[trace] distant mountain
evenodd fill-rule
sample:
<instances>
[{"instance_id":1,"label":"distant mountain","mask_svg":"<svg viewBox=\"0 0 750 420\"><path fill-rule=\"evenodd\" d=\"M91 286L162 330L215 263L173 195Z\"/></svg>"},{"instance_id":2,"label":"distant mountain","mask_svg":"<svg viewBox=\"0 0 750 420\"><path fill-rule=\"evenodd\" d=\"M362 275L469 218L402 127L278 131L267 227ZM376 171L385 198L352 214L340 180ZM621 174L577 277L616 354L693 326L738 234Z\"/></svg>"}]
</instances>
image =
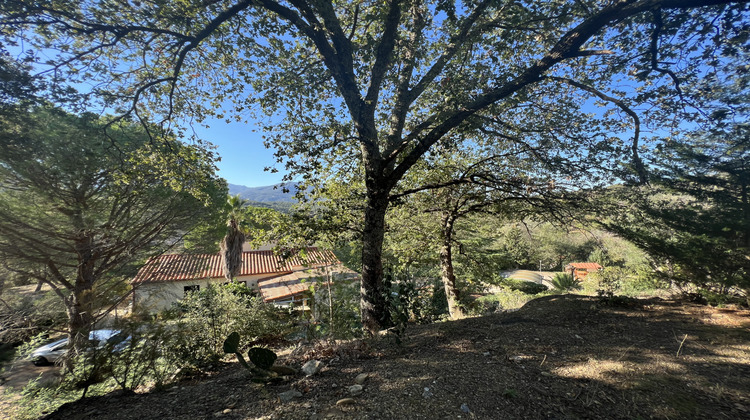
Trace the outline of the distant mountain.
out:
<instances>
[{"instance_id":1,"label":"distant mountain","mask_svg":"<svg viewBox=\"0 0 750 420\"><path fill-rule=\"evenodd\" d=\"M249 200L253 202L262 203L275 203L279 202L288 203L295 203L294 196L297 190L297 183L288 183L284 185L289 191L288 193L284 193L281 184L258 187L248 187L240 185L230 184L229 185L229 195L235 195L239 194L241 198Z\"/></svg>"}]
</instances>

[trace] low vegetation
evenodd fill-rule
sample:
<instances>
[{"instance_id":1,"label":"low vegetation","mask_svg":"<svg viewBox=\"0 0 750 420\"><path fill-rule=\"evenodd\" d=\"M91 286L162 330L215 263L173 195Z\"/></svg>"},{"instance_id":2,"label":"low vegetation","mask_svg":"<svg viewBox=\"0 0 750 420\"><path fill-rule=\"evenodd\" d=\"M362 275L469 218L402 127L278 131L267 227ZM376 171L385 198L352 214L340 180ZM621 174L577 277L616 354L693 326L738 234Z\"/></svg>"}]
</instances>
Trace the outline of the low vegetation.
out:
<instances>
[{"instance_id":1,"label":"low vegetation","mask_svg":"<svg viewBox=\"0 0 750 420\"><path fill-rule=\"evenodd\" d=\"M282 382L260 385L251 381L253 374L233 363L169 389L131 395L112 395L80 401L60 408L49 419L62 419L86 413L89 418L113 420L148 417L173 418L205 418L220 413L227 418L268 418L309 420L312 415L403 419L453 417L470 415L481 419L497 418L499 412L510 418L534 418L547 413L564 418L744 418L750 410L748 391L750 387L750 354L747 311L730 308L715 308L680 300L636 299L633 306L604 305L596 298L569 294L537 298L518 310L446 322L410 326L402 336L400 344L388 338L316 343L306 347L280 347L278 363L298 368L309 360L318 360L325 364L324 370L314 376L292 375ZM362 396L350 397L348 389L362 373L365 377ZM285 403L279 403L280 394L297 389L300 395ZM43 404L45 394L26 402ZM335 403L345 398L352 398L348 406Z\"/></svg>"},{"instance_id":2,"label":"low vegetation","mask_svg":"<svg viewBox=\"0 0 750 420\"><path fill-rule=\"evenodd\" d=\"M568 292L581 289L581 284L580 280L576 279L573 274L565 273L556 273L551 282L554 290L561 292Z\"/></svg>"},{"instance_id":3,"label":"low vegetation","mask_svg":"<svg viewBox=\"0 0 750 420\"><path fill-rule=\"evenodd\" d=\"M308 0L141 2L4 0L0 18L0 362L21 359L40 343L67 335L69 347L57 376L39 378L9 392L24 409L7 411L19 418L63 417L90 402L97 407L78 416L122 416L96 405L102 401L160 400L175 384L219 373L233 354L245 370L226 380L253 395L253 407L230 392L204 392L212 411L188 401L184 418L232 416L302 418L344 415L396 418L493 417L500 412L512 417L747 417L746 382L747 350L743 318L750 303L749 98L747 24L750 14L746 1L413 1L359 2ZM245 247L272 244L281 256L313 244L331 249L360 277L357 282L309 285L309 307L278 308L238 285L202 287L159 314L141 313L129 306L132 276L148 259L167 252L220 252L227 283L237 279ZM280 171L297 193L294 205L255 207L238 195L227 200L227 184L217 173L218 154L186 124L207 124L213 119L256 124L275 157L267 170ZM290 363L325 357L333 380L278 373L277 354ZM357 394L342 387L344 375L367 367L373 374L374 399L356 401L368 376L357 376ZM89 332L102 324L119 330L118 341L91 343ZM568 275L568 263L593 261L604 267L583 277ZM298 387L282 399L291 404L277 408L276 390L283 385ZM160 405L131 417L161 417ZM331 407L332 397L343 397L346 407ZM692 327L681 311L698 320Z\"/></svg>"}]
</instances>

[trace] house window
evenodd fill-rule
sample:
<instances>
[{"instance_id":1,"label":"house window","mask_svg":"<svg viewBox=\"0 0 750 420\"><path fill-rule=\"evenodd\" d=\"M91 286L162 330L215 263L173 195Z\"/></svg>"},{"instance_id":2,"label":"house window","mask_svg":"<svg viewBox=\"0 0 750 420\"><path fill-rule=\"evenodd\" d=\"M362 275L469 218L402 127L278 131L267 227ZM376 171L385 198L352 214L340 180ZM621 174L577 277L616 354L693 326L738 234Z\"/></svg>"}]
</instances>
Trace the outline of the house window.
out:
<instances>
[{"instance_id":1,"label":"house window","mask_svg":"<svg viewBox=\"0 0 750 420\"><path fill-rule=\"evenodd\" d=\"M200 290L200 286L198 285L192 285L188 286L184 286L184 294L187 295L187 294L192 292L196 292Z\"/></svg>"}]
</instances>

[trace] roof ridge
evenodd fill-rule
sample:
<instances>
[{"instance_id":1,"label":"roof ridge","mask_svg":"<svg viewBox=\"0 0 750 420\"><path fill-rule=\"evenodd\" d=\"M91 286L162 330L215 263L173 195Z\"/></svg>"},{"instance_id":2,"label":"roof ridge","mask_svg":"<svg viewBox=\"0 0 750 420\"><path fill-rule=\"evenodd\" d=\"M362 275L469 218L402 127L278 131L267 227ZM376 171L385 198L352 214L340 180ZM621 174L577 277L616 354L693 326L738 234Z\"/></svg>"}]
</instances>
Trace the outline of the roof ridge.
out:
<instances>
[{"instance_id":1,"label":"roof ridge","mask_svg":"<svg viewBox=\"0 0 750 420\"><path fill-rule=\"evenodd\" d=\"M148 260L138 272L132 281L134 283L153 282L184 281L194 279L217 278L223 277L221 253L201 254L179 254L163 254ZM239 276L243 276L276 273L280 274L292 272L298 267L302 268L341 263L331 250L315 247L297 248L307 251L305 257L301 257L298 251L286 258L275 253L271 250L259 250L243 251L242 264Z\"/></svg>"}]
</instances>

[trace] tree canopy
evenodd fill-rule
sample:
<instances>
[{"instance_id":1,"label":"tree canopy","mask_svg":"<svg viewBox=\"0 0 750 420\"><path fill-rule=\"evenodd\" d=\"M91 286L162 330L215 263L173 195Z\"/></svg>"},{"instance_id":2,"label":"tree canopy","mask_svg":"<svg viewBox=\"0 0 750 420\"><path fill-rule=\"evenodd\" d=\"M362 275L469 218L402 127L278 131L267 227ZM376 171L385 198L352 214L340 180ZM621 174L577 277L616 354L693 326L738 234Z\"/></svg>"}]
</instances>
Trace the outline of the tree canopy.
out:
<instances>
[{"instance_id":1,"label":"tree canopy","mask_svg":"<svg viewBox=\"0 0 750 420\"><path fill-rule=\"evenodd\" d=\"M37 48L55 49L61 53L50 61L51 71L62 72L74 81L86 81L96 94L121 113L147 118L157 111L165 122L182 115L199 121L209 115L246 121L248 108L267 118L267 140L294 178L313 179L327 162L343 169L352 161L360 161L366 202L362 224L362 317L366 328L372 332L389 324L383 287L382 249L386 215L394 190L413 166L440 145L464 143L463 133L483 133L487 138L509 141L560 167L584 164L595 180L610 181L615 177L645 181L647 176L640 154L646 129L678 132L685 117L697 123L711 112L712 103L700 94L703 79L719 81L747 62L747 10L742 1L722 0L525 1L483 0L403 0L350 2L291 0L238 0L162 2L8 0L0 22L5 32Z\"/></svg>"},{"instance_id":2,"label":"tree canopy","mask_svg":"<svg viewBox=\"0 0 750 420\"><path fill-rule=\"evenodd\" d=\"M726 292L734 285L750 296L750 206L749 192L750 178L748 128L744 123L723 133L695 133L687 143L669 142L661 152L670 159L652 188L627 190L615 188L606 195L615 201L611 205L630 208L630 212L610 211L604 223L608 229L628 239L659 259L663 266L662 274L671 281L680 285L693 284L705 289ZM604 205L604 209L612 210L611 206Z\"/></svg>"},{"instance_id":3,"label":"tree canopy","mask_svg":"<svg viewBox=\"0 0 750 420\"><path fill-rule=\"evenodd\" d=\"M146 135L140 125L122 121L114 124L90 114L79 116L49 106L38 106L16 115L20 118L4 118L0 130L0 253L6 270L49 285L65 304L68 314L69 333L75 344L86 339L93 322L128 296L128 282L146 258L162 253L174 245L199 222L220 208L226 195L226 183L216 176L213 162L200 148L183 144L173 139L166 143L156 143Z\"/></svg>"}]
</instances>

